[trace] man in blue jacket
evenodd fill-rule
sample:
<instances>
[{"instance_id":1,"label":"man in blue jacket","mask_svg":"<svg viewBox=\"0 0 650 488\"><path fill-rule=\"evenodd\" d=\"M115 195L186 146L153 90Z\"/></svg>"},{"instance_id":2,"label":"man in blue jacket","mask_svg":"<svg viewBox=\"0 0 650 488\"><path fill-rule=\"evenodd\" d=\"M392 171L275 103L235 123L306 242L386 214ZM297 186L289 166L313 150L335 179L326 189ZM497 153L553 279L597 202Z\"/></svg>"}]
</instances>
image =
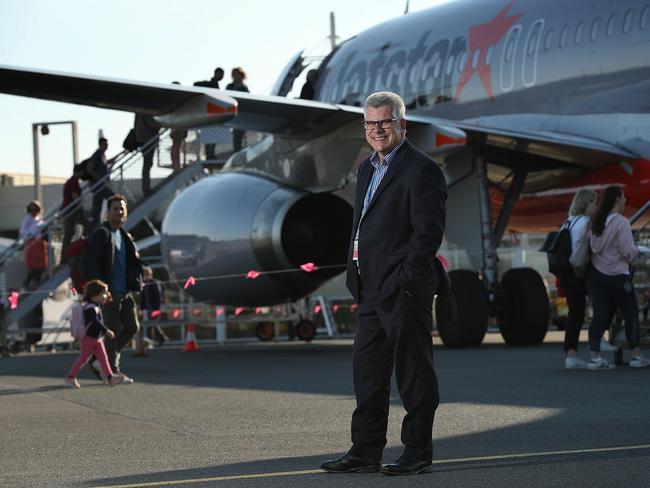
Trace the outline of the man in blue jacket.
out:
<instances>
[{"instance_id":1,"label":"man in blue jacket","mask_svg":"<svg viewBox=\"0 0 650 488\"><path fill-rule=\"evenodd\" d=\"M139 329L136 306L132 293L140 291L142 283L142 267L136 247L131 235L122 228L128 217L127 200L123 195L114 194L107 201L107 221L93 231L90 236L86 251L85 267L88 280L99 279L108 284L113 300L104 306L104 317L106 326L115 333L114 339L106 338L105 343L110 366L114 372L122 373L119 366L120 352L129 342ZM126 376L124 383L133 383L133 379Z\"/></svg>"},{"instance_id":2,"label":"man in blue jacket","mask_svg":"<svg viewBox=\"0 0 650 488\"><path fill-rule=\"evenodd\" d=\"M438 385L432 357L432 302L440 281L435 255L442 241L445 225L447 188L443 173L430 157L413 147L406 138L405 106L401 98L392 92L378 92L369 96L365 102L363 126L368 143L375 151L358 169L352 233L347 268L347 286L359 304L357 311L358 324L353 353L353 378L357 406L351 418L352 448L341 458L323 463L321 469L332 472L380 472L390 475L407 475L427 471L432 464L432 429L435 411L439 402ZM405 447L401 456L392 464L380 465L386 441L392 369L396 372L397 387L407 413L403 421L401 440Z\"/></svg>"}]
</instances>

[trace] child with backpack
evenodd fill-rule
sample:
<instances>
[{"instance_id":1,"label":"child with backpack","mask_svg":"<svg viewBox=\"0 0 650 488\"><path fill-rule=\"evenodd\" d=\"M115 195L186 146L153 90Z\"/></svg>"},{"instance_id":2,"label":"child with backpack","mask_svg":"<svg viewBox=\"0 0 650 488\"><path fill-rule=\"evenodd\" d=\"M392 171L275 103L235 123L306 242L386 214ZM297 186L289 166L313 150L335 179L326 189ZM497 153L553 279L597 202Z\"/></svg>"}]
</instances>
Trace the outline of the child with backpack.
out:
<instances>
[{"instance_id":1,"label":"child with backpack","mask_svg":"<svg viewBox=\"0 0 650 488\"><path fill-rule=\"evenodd\" d=\"M106 377L110 386L118 384L124 380L124 375L113 374L109 364L103 340L104 335L114 339L114 333L104 325L101 308L110 298L108 287L102 280L92 280L85 284L82 303L74 305L71 322L71 331L73 336L80 341L81 349L78 357L64 381L65 387L81 388L76 378L77 374L92 354L96 356Z\"/></svg>"}]
</instances>

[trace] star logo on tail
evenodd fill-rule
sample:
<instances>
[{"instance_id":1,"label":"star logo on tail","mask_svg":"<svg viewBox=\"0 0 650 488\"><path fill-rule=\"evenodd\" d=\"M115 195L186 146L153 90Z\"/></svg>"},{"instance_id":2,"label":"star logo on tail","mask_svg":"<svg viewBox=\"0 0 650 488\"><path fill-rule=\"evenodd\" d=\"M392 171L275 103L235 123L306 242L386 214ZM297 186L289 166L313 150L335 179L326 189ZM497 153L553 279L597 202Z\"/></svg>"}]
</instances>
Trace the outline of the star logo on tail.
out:
<instances>
[{"instance_id":1,"label":"star logo on tail","mask_svg":"<svg viewBox=\"0 0 650 488\"><path fill-rule=\"evenodd\" d=\"M463 90L476 71L485 89L488 96L494 100L494 95L491 82L491 71L489 67L486 63L488 49L496 44L523 14L521 13L514 15L508 16L507 12L517 0L510 0L506 6L498 12L494 18L486 23L476 25L470 28L468 37L469 41L469 54L458 84L455 99L458 100ZM479 51L479 57L475 69L472 63L477 51Z\"/></svg>"}]
</instances>

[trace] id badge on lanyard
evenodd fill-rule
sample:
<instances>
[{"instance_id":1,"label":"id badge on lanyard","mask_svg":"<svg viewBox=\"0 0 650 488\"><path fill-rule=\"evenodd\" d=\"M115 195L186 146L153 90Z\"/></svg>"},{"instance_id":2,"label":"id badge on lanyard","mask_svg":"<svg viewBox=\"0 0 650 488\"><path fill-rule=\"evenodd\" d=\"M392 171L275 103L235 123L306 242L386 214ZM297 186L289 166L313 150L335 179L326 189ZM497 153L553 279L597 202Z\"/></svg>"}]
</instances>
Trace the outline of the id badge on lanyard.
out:
<instances>
[{"instance_id":1,"label":"id badge on lanyard","mask_svg":"<svg viewBox=\"0 0 650 488\"><path fill-rule=\"evenodd\" d=\"M353 255L352 257L353 261L357 262L357 266L358 264L358 258L359 260L358 251L358 239L357 237L354 241L353 246Z\"/></svg>"}]
</instances>

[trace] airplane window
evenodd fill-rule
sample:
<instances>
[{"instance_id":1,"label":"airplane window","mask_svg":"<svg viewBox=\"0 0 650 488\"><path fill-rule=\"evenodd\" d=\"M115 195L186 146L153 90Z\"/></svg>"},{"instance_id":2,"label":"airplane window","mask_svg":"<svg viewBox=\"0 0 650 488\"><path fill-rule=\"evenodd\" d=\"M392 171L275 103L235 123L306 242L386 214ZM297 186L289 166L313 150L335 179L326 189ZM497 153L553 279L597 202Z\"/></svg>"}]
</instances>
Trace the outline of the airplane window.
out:
<instances>
[{"instance_id":1,"label":"airplane window","mask_svg":"<svg viewBox=\"0 0 650 488\"><path fill-rule=\"evenodd\" d=\"M547 32L545 38L544 45L544 49L547 53L551 48L553 43L554 29L550 28Z\"/></svg>"},{"instance_id":2,"label":"airplane window","mask_svg":"<svg viewBox=\"0 0 650 488\"><path fill-rule=\"evenodd\" d=\"M476 49L472 60L472 69L476 69L480 55L480 49Z\"/></svg>"},{"instance_id":3,"label":"airplane window","mask_svg":"<svg viewBox=\"0 0 650 488\"><path fill-rule=\"evenodd\" d=\"M646 5L641 13L639 25L641 30L645 30L648 24L648 22L650 15L650 5Z\"/></svg>"},{"instance_id":4,"label":"airplane window","mask_svg":"<svg viewBox=\"0 0 650 488\"><path fill-rule=\"evenodd\" d=\"M438 77L441 73L442 63L442 59L439 57L438 57L435 62L434 67L434 78L438 78Z\"/></svg>"},{"instance_id":5,"label":"airplane window","mask_svg":"<svg viewBox=\"0 0 650 488\"><path fill-rule=\"evenodd\" d=\"M462 72L466 62L467 58L467 51L463 51L460 57L459 58L458 67L458 71L459 73Z\"/></svg>"},{"instance_id":6,"label":"airplane window","mask_svg":"<svg viewBox=\"0 0 650 488\"><path fill-rule=\"evenodd\" d=\"M532 56L534 52L537 45L537 40L538 36L537 32L534 32L529 38L527 48L527 56Z\"/></svg>"},{"instance_id":7,"label":"airplane window","mask_svg":"<svg viewBox=\"0 0 650 488\"><path fill-rule=\"evenodd\" d=\"M623 30L624 34L627 34L631 31L633 19L633 10L631 9L626 12L623 23Z\"/></svg>"},{"instance_id":8,"label":"airplane window","mask_svg":"<svg viewBox=\"0 0 650 488\"><path fill-rule=\"evenodd\" d=\"M490 46L487 51L485 58L485 63L486 65L490 65L493 51L493 46Z\"/></svg>"},{"instance_id":9,"label":"airplane window","mask_svg":"<svg viewBox=\"0 0 650 488\"><path fill-rule=\"evenodd\" d=\"M566 46L568 39L569 30L569 26L565 25L562 29L560 35L560 39L559 44L560 48L562 48Z\"/></svg>"},{"instance_id":10,"label":"airplane window","mask_svg":"<svg viewBox=\"0 0 650 488\"><path fill-rule=\"evenodd\" d=\"M616 14L612 14L609 18L608 20L606 33L608 38L611 38L613 34L615 29L616 19Z\"/></svg>"},{"instance_id":11,"label":"airplane window","mask_svg":"<svg viewBox=\"0 0 650 488\"><path fill-rule=\"evenodd\" d=\"M511 37L507 45L506 50L506 61L509 62L513 59L514 55L515 43L516 42L514 38L512 37Z\"/></svg>"},{"instance_id":12,"label":"airplane window","mask_svg":"<svg viewBox=\"0 0 650 488\"><path fill-rule=\"evenodd\" d=\"M593 43L598 37L601 21L600 17L596 17L593 22L591 27L590 38L590 39Z\"/></svg>"},{"instance_id":13,"label":"airplane window","mask_svg":"<svg viewBox=\"0 0 650 488\"><path fill-rule=\"evenodd\" d=\"M577 25L574 40L574 44L579 45L582 41L582 37L585 23L581 20Z\"/></svg>"}]
</instances>

